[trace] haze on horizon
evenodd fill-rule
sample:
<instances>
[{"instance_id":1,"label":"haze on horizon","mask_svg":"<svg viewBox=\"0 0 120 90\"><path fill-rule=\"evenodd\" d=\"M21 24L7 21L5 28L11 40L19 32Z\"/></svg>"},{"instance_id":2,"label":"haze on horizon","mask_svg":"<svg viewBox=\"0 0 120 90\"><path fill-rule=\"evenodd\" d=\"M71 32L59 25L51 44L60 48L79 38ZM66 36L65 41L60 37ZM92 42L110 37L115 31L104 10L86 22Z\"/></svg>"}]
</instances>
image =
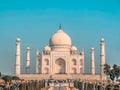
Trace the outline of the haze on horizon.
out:
<instances>
[{"instance_id":1,"label":"haze on horizon","mask_svg":"<svg viewBox=\"0 0 120 90\"><path fill-rule=\"evenodd\" d=\"M35 59L36 50L38 49L42 52L43 47L48 44L49 44L49 40L52 35L58 30L59 24L62 24L62 29L70 36L72 40L72 44L76 46L80 52L83 48L85 52L85 72L89 73L90 65L90 50L93 46L95 49L95 60L97 69L97 73L99 68L100 58L99 59L100 51L100 40L102 37L105 39L106 59L107 63L111 65L115 64L120 65L120 11L120 1L118 0L97 0L99 1L93 0L65 0L67 1L62 0L58 1L54 0L49 1L49 0L42 1L42 0L35 1L33 0L18 1L14 0L1 0L0 3L0 71L4 74L14 74L15 56L15 48L16 50L15 42L18 36L21 40L21 60L22 70L23 74L25 72L26 54L26 48L29 46L31 50L31 72L33 73L35 72L35 68L36 58Z\"/></svg>"}]
</instances>

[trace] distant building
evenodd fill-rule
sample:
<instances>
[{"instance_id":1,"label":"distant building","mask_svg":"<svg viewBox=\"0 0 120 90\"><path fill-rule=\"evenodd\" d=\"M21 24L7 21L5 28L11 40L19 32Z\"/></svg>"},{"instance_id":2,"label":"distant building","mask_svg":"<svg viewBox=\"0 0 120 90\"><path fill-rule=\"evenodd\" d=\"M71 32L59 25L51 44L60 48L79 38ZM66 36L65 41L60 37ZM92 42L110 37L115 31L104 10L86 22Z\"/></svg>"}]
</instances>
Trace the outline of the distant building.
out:
<instances>
[{"instance_id":1,"label":"distant building","mask_svg":"<svg viewBox=\"0 0 120 90\"><path fill-rule=\"evenodd\" d=\"M26 53L26 74L21 74L20 71L20 40L21 39L17 38L16 43L16 60L15 71L15 75L25 79L35 79L48 78L52 76L52 77L57 79L58 78L75 78L88 79L92 79L105 80L106 78L105 73L104 75L104 71L105 57L104 40L103 38L101 39L100 48L101 52L100 56L100 60L101 74L99 75L95 75L95 67L94 52L94 48L91 48L91 74L89 75L84 74L84 51L83 51L79 53L78 49L77 51L77 47L73 46L72 43L71 39L61 28L61 26L60 26L58 31L51 37L49 41L49 45L46 45L43 50L42 52L36 51L36 74L30 74L30 49L28 46Z\"/></svg>"}]
</instances>

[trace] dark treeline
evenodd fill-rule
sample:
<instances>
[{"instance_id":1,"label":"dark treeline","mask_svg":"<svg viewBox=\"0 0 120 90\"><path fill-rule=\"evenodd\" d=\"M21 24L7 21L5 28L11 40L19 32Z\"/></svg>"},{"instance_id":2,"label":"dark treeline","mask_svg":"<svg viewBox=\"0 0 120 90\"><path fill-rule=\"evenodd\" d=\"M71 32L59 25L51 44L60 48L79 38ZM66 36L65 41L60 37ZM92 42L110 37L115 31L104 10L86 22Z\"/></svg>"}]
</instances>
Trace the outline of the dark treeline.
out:
<instances>
[{"instance_id":1,"label":"dark treeline","mask_svg":"<svg viewBox=\"0 0 120 90\"><path fill-rule=\"evenodd\" d=\"M72 83L74 87L78 89L79 90L120 90L120 83L118 79L120 75L120 66L119 66L115 64L112 67L108 64L103 65L105 66L104 68L104 72L111 80L102 81L98 81L90 80L92 81L87 80L89 81L85 80L79 80L81 79L77 80L64 80L65 83L69 83L69 86L71 82ZM0 77L2 81L3 79L3 82L0 82L0 90L41 90L43 87L44 89L47 83L47 86L51 85L49 84L51 83L55 83L57 82L53 82L53 79L52 82L48 80L22 80L18 78L20 77L14 76L4 76L3 78L0 71ZM64 81L58 80L59 84L60 83ZM109 81L113 80L112 81L112 82ZM116 82L117 80L117 84Z\"/></svg>"},{"instance_id":2,"label":"dark treeline","mask_svg":"<svg viewBox=\"0 0 120 90\"><path fill-rule=\"evenodd\" d=\"M116 78L117 79L117 81L120 76L120 66L119 66L115 64L111 67L109 64L105 64L104 67L104 72L113 82Z\"/></svg>"},{"instance_id":3,"label":"dark treeline","mask_svg":"<svg viewBox=\"0 0 120 90\"><path fill-rule=\"evenodd\" d=\"M93 82L89 81L79 81L75 80L74 83L74 87L78 89L79 90L120 90L120 84L113 83L109 83L96 81Z\"/></svg>"},{"instance_id":4,"label":"dark treeline","mask_svg":"<svg viewBox=\"0 0 120 90\"><path fill-rule=\"evenodd\" d=\"M20 80L18 81L12 81L12 83L9 82L1 84L0 86L0 90L40 90L45 87L45 80L38 80L40 81L36 80L35 81L31 80L31 81Z\"/></svg>"},{"instance_id":5,"label":"dark treeline","mask_svg":"<svg viewBox=\"0 0 120 90\"><path fill-rule=\"evenodd\" d=\"M40 89L45 87L45 80L26 80L20 79L20 78L16 76L12 76L6 75L2 77L1 71L0 73L0 90L42 90Z\"/></svg>"}]
</instances>

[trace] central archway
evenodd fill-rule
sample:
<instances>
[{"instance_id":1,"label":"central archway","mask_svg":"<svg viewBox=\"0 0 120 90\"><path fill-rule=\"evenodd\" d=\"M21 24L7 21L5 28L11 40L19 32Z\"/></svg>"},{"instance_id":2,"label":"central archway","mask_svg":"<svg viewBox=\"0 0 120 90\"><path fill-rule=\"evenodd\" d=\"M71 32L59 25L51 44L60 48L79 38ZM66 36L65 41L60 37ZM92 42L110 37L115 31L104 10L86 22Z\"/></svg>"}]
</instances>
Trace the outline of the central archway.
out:
<instances>
[{"instance_id":1,"label":"central archway","mask_svg":"<svg viewBox=\"0 0 120 90\"><path fill-rule=\"evenodd\" d=\"M56 60L55 63L55 73L58 74L65 74L66 72L66 67L65 60L61 58L60 58Z\"/></svg>"}]
</instances>

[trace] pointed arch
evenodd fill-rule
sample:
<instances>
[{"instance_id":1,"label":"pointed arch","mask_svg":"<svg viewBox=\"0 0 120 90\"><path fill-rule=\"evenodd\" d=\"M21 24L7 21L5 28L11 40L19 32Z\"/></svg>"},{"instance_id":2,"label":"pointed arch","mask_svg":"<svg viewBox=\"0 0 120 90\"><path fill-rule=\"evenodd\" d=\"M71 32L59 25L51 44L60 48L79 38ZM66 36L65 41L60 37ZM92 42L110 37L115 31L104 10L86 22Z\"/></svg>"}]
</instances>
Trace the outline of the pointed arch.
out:
<instances>
[{"instance_id":1,"label":"pointed arch","mask_svg":"<svg viewBox=\"0 0 120 90\"><path fill-rule=\"evenodd\" d=\"M47 68L44 68L44 72L45 74L49 74L49 68L45 67Z\"/></svg>"},{"instance_id":2,"label":"pointed arch","mask_svg":"<svg viewBox=\"0 0 120 90\"><path fill-rule=\"evenodd\" d=\"M72 63L73 65L77 65L77 63L76 59L72 59Z\"/></svg>"},{"instance_id":3,"label":"pointed arch","mask_svg":"<svg viewBox=\"0 0 120 90\"><path fill-rule=\"evenodd\" d=\"M66 63L64 59L60 58L58 58L55 62L55 67L56 65L55 72L56 73L61 74L65 74L66 72Z\"/></svg>"},{"instance_id":4,"label":"pointed arch","mask_svg":"<svg viewBox=\"0 0 120 90\"><path fill-rule=\"evenodd\" d=\"M83 73L83 68L80 68L80 73Z\"/></svg>"},{"instance_id":5,"label":"pointed arch","mask_svg":"<svg viewBox=\"0 0 120 90\"><path fill-rule=\"evenodd\" d=\"M83 63L83 59L80 59L80 64L82 67Z\"/></svg>"},{"instance_id":6,"label":"pointed arch","mask_svg":"<svg viewBox=\"0 0 120 90\"><path fill-rule=\"evenodd\" d=\"M45 65L49 65L49 59L45 59Z\"/></svg>"}]
</instances>

